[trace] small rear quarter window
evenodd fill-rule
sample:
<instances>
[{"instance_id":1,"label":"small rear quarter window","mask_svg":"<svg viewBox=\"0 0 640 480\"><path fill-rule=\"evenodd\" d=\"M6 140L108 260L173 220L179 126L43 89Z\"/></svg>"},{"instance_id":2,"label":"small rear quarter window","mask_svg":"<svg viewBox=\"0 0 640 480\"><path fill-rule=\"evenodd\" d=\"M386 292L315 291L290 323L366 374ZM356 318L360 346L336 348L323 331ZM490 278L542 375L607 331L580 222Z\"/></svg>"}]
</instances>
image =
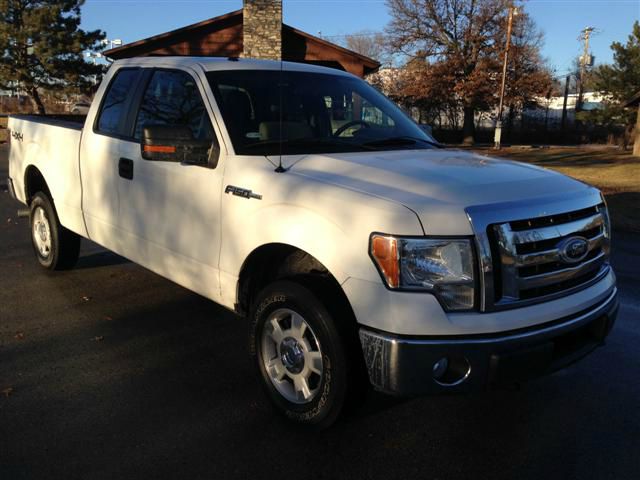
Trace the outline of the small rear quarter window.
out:
<instances>
[{"instance_id":1,"label":"small rear quarter window","mask_svg":"<svg viewBox=\"0 0 640 480\"><path fill-rule=\"evenodd\" d=\"M141 69L121 69L116 73L107 90L100 111L97 124L97 131L101 133L115 135L124 133L124 129L125 117L127 113L127 101L132 93Z\"/></svg>"}]
</instances>

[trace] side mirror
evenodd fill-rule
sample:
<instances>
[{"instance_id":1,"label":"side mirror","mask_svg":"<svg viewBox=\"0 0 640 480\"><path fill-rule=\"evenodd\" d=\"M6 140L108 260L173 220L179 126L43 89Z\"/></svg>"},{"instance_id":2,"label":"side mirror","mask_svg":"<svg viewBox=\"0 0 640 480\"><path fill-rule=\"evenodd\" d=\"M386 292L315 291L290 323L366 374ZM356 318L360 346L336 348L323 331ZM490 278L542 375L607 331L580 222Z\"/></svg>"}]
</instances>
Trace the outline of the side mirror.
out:
<instances>
[{"instance_id":1,"label":"side mirror","mask_svg":"<svg viewBox=\"0 0 640 480\"><path fill-rule=\"evenodd\" d=\"M190 128L182 125L149 125L143 127L143 134L141 142L141 157L147 160L158 161L177 162L185 164L209 166L213 168L217 165L219 150L210 140L203 141L194 139Z\"/></svg>"}]
</instances>

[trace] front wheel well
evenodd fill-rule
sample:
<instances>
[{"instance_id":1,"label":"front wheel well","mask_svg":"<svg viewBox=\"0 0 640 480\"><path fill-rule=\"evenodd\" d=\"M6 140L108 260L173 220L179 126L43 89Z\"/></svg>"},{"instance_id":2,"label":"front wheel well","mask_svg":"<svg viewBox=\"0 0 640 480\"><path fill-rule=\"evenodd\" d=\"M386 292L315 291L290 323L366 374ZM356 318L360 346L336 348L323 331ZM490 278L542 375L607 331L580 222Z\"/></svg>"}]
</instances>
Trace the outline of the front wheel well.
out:
<instances>
[{"instance_id":1,"label":"front wheel well","mask_svg":"<svg viewBox=\"0 0 640 480\"><path fill-rule=\"evenodd\" d=\"M339 283L326 267L313 256L302 250L286 244L272 243L257 248L248 256L243 265L239 277L236 310L240 315L245 315L250 311L252 299L264 288L269 284L277 280L288 278L295 279L314 289L318 295L330 295L335 307L340 307L343 312L347 310L351 317L355 319L350 304Z\"/></svg>"},{"instance_id":2,"label":"front wheel well","mask_svg":"<svg viewBox=\"0 0 640 480\"><path fill-rule=\"evenodd\" d=\"M257 305L253 304L261 291L271 283L280 280L290 280L308 289L321 302L332 317L348 360L347 368L353 381L349 388L352 394L346 407L348 411L359 405L369 386L368 376L358 332L359 328L355 314L347 297L338 281L324 265L313 256L298 248L283 244L268 244L255 249L246 259L241 270L238 283L238 302L235 309L242 316L256 315ZM250 333L250 349L255 347L255 339ZM253 317L249 319L250 326L257 319Z\"/></svg>"}]
</instances>

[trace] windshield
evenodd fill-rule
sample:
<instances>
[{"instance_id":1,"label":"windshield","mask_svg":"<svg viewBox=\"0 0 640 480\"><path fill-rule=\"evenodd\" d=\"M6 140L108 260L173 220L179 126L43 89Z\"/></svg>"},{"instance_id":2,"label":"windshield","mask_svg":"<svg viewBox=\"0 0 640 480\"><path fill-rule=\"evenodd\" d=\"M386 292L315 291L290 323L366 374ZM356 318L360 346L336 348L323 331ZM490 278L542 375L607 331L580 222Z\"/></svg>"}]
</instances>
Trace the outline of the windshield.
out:
<instances>
[{"instance_id":1,"label":"windshield","mask_svg":"<svg viewBox=\"0 0 640 480\"><path fill-rule=\"evenodd\" d=\"M341 75L288 71L268 71L231 70L209 72L207 76L233 144L236 154L263 155L353 152L360 151L434 148L438 144L387 98L362 80Z\"/></svg>"}]
</instances>

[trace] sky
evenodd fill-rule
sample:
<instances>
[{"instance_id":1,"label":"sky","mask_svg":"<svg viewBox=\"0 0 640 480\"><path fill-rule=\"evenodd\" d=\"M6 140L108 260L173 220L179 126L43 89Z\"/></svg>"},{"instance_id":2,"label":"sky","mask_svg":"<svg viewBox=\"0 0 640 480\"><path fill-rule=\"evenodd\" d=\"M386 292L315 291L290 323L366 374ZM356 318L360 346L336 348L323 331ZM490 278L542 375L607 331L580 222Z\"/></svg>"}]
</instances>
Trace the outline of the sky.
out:
<instances>
[{"instance_id":1,"label":"sky","mask_svg":"<svg viewBox=\"0 0 640 480\"><path fill-rule=\"evenodd\" d=\"M610 46L613 41L625 42L632 29L633 22L640 19L640 0L529 0L524 2L525 7L546 37L542 53L558 76L566 74L576 56L581 55L581 47L578 41L579 32L587 26L596 28L591 40L591 52L595 57L596 64L612 62L612 54ZM82 9L82 26L86 29L103 29L110 39L120 38L126 43L177 28L241 8L243 0L87 0ZM301 30L339 41L346 34L364 31L382 31L391 18L385 0L284 0L283 5L284 22Z\"/></svg>"}]
</instances>

